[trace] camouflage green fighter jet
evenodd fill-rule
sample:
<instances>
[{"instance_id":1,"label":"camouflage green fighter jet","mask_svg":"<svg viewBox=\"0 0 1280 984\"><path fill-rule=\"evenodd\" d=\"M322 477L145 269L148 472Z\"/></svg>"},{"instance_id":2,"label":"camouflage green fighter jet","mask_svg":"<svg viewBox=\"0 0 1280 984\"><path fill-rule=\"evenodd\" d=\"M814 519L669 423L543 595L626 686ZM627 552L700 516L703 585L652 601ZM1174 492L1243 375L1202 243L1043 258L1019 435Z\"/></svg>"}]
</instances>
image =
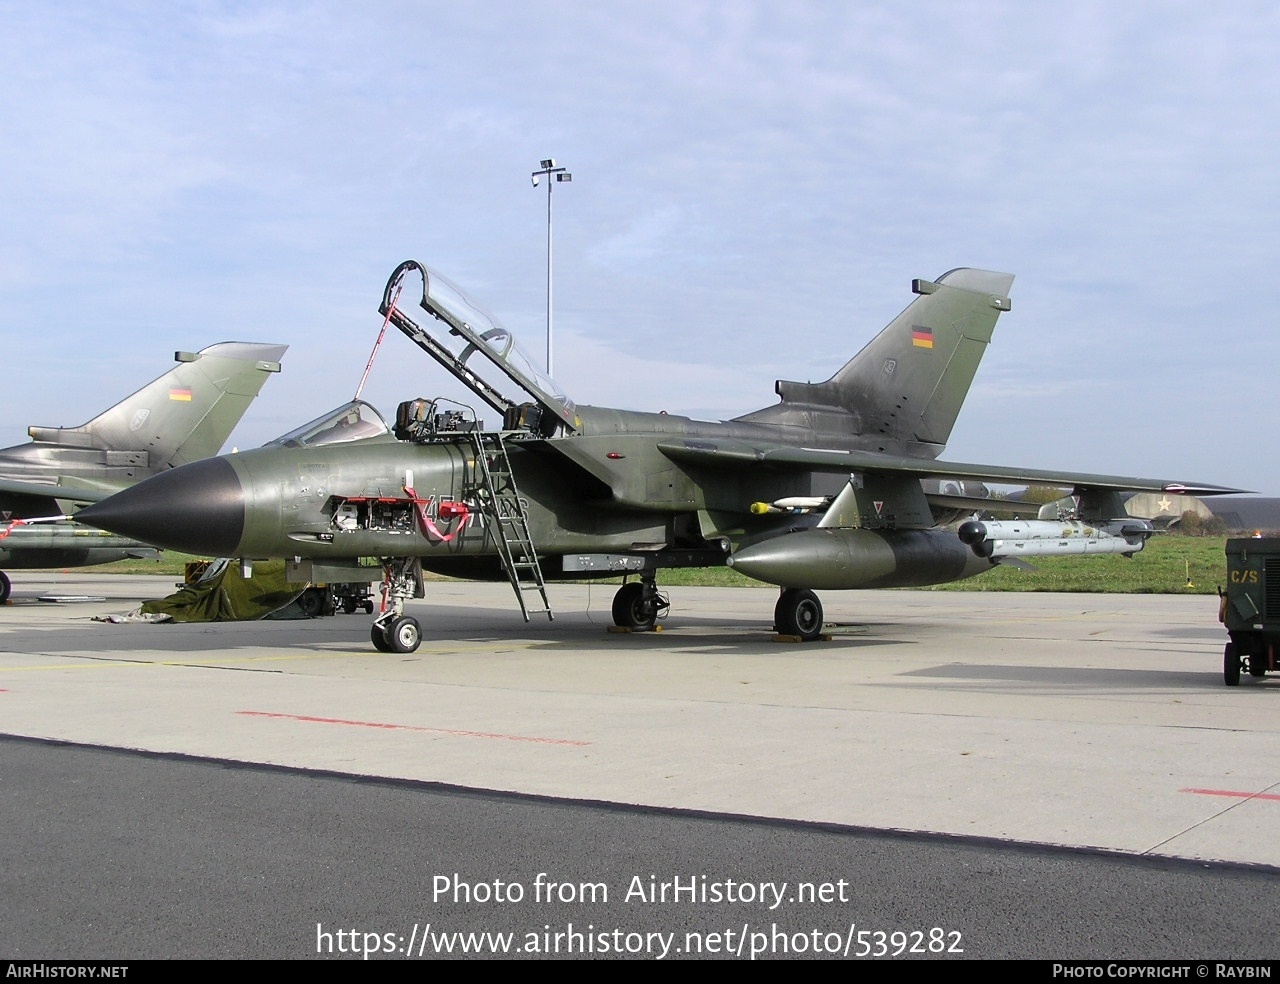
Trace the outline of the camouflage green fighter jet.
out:
<instances>
[{"instance_id":1,"label":"camouflage green fighter jet","mask_svg":"<svg viewBox=\"0 0 1280 984\"><path fill-rule=\"evenodd\" d=\"M59 520L73 508L102 499L146 477L217 454L268 377L279 370L286 345L223 342L194 353L176 352L178 365L120 403L79 427L29 427L30 443L0 450L0 566L10 569L82 566L155 555L155 548L135 539L104 533ZM7 600L12 587L9 578L0 570L0 604Z\"/></svg>"},{"instance_id":2,"label":"camouflage green fighter jet","mask_svg":"<svg viewBox=\"0 0 1280 984\"><path fill-rule=\"evenodd\" d=\"M778 404L727 421L708 422L675 415L574 405L524 354L511 335L437 272L409 260L395 270L383 294L381 312L501 417L499 426L486 427L474 409L434 398L405 401L390 429L366 403L353 403L263 448L172 469L81 512L83 522L177 550L241 558L287 558L299 581L369 582L381 567L384 600L370 634L380 651L411 652L420 644L421 625L403 609L408 598L424 596L422 571L511 582L523 614L549 612L546 581L627 575L611 606L615 623L634 630L651 629L669 606L656 581L663 568L725 565L782 588L774 613L776 631L812 640L821 633L824 611L814 590L928 585L980 574L1007 555L1001 529L969 529L965 540L938 519L991 504L960 495L926 494L923 481L948 478L947 490L974 481L1058 483L1076 491L1080 515L1064 521L1021 525L1012 535L1064 553L1104 542L1130 553L1141 549L1151 527L1125 517L1118 493L1126 489L1187 490L1190 486L1164 481L937 462L1000 314L1008 309L1012 275L962 268L913 285L913 303L825 383L777 382ZM423 280L421 306L431 317L423 328L395 304L409 276Z\"/></svg>"}]
</instances>

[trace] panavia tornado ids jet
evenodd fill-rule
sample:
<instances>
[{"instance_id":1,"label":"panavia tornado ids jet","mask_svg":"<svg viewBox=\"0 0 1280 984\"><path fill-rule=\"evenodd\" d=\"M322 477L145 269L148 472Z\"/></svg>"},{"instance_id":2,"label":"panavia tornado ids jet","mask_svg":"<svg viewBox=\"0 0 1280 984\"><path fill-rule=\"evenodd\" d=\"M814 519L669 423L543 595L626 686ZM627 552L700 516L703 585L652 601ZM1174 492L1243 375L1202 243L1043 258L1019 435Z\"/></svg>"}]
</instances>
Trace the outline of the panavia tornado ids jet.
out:
<instances>
[{"instance_id":1,"label":"panavia tornado ids jet","mask_svg":"<svg viewBox=\"0 0 1280 984\"><path fill-rule=\"evenodd\" d=\"M146 477L218 453L271 373L278 372L286 345L223 342L194 353L176 352L176 366L115 406L79 427L29 427L30 443L0 450L0 566L10 569L82 566L155 555L155 547L128 537L102 533L59 520L77 505L101 500ZM0 604L9 598L10 579L0 570Z\"/></svg>"},{"instance_id":2,"label":"panavia tornado ids jet","mask_svg":"<svg viewBox=\"0 0 1280 984\"><path fill-rule=\"evenodd\" d=\"M912 284L913 303L825 383L777 382L777 404L725 422L705 422L671 414L577 406L532 365L509 333L434 270L409 260L395 269L379 308L386 319L441 363L501 420L488 428L473 408L439 399L406 401L390 429L367 404L355 403L262 448L199 462L161 474L80 512L82 522L178 550L238 558L287 558L298 580L358 582L381 567L384 603L372 626L371 641L380 651L411 652L420 644L420 624L403 610L407 598L424 596L422 570L466 578L509 580L524 614L549 612L546 581L627 575L611 606L615 623L634 630L650 629L669 606L656 581L662 568L724 565L782 588L774 613L777 632L812 639L823 629L823 609L815 590L929 585L977 575L1011 554L1077 552L1091 544L1130 554L1142 549L1151 526L1124 516L1123 490L1222 492L1227 489L1134 478L1072 474L938 461L1000 313L1008 310L1012 275L964 268ZM1066 485L1078 500L1077 515L1059 522L966 525L963 536L937 519L991 506L991 501L924 492L926 479L932 488L963 489L972 480ZM423 281L421 306L430 317L421 327L395 304L409 276Z\"/></svg>"}]
</instances>

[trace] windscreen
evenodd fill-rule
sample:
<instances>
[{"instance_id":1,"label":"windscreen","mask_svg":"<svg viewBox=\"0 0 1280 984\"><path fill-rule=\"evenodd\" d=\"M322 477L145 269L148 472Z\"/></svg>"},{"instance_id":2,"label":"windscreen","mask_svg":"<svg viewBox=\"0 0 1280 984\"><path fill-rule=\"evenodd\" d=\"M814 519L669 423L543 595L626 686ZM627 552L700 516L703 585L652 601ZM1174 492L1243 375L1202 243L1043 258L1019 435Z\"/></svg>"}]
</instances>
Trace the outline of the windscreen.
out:
<instances>
[{"instance_id":1,"label":"windscreen","mask_svg":"<svg viewBox=\"0 0 1280 984\"><path fill-rule=\"evenodd\" d=\"M337 408L267 443L287 447L314 447L342 443L390 434L390 429L377 410L364 401L356 401Z\"/></svg>"}]
</instances>

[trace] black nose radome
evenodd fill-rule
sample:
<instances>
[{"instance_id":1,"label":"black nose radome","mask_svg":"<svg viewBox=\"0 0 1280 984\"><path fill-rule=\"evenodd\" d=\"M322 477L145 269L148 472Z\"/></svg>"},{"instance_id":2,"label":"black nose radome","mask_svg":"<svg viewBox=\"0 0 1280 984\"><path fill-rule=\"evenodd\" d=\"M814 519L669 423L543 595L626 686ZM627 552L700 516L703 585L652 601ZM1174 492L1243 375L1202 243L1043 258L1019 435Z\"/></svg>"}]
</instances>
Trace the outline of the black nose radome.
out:
<instances>
[{"instance_id":1,"label":"black nose radome","mask_svg":"<svg viewBox=\"0 0 1280 984\"><path fill-rule=\"evenodd\" d=\"M243 489L232 465L225 459L213 458L200 461L157 475L81 510L76 516L76 521L164 548L218 557L234 556L244 532L245 500Z\"/></svg>"}]
</instances>

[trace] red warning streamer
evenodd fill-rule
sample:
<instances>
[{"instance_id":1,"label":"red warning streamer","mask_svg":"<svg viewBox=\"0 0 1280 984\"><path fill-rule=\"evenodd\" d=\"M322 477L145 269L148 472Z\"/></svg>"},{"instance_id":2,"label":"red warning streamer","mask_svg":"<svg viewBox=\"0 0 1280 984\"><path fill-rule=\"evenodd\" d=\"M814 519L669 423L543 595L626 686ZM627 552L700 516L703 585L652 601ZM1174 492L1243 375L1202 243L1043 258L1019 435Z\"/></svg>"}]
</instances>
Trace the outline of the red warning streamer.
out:
<instances>
[{"instance_id":1,"label":"red warning streamer","mask_svg":"<svg viewBox=\"0 0 1280 984\"><path fill-rule=\"evenodd\" d=\"M426 508L432 499L420 499L412 488L406 487L405 490L414 506L420 527L425 536L433 537L442 542L451 542L466 524L470 514L469 507L463 502L444 500L440 502L437 511L439 517L443 520L458 520L458 524L452 532L447 534L441 531L432 519L427 515Z\"/></svg>"},{"instance_id":2,"label":"red warning streamer","mask_svg":"<svg viewBox=\"0 0 1280 984\"><path fill-rule=\"evenodd\" d=\"M5 539L15 529L21 526L29 525L28 520L18 519L14 519L2 530L0 530L0 540Z\"/></svg>"}]
</instances>

